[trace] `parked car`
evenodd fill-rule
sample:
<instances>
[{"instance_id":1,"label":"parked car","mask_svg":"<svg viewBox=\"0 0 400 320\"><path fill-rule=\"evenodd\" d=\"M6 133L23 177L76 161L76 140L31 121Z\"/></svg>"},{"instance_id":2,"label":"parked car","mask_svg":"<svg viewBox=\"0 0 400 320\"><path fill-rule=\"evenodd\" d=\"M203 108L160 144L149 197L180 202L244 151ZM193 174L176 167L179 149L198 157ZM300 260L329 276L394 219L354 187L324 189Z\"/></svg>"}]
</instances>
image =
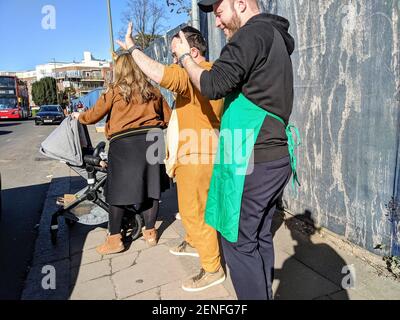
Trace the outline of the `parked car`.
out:
<instances>
[{"instance_id":1,"label":"parked car","mask_svg":"<svg viewBox=\"0 0 400 320\"><path fill-rule=\"evenodd\" d=\"M35 119L35 125L48 124L59 124L65 119L65 115L63 110L61 106L59 105L43 105L42 107L41 105L39 112L36 114Z\"/></svg>"}]
</instances>

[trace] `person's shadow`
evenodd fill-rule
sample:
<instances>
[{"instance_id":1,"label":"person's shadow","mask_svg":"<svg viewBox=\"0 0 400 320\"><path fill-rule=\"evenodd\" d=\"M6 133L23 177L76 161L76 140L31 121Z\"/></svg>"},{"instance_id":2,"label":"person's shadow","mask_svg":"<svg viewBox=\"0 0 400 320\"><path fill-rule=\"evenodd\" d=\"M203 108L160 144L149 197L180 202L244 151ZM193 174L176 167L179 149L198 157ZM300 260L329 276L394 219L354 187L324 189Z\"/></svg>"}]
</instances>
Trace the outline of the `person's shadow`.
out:
<instances>
[{"instance_id":1,"label":"person's shadow","mask_svg":"<svg viewBox=\"0 0 400 320\"><path fill-rule=\"evenodd\" d=\"M296 241L294 248L294 254L288 258L283 263L282 268L276 269L274 275L275 281L278 281L278 286L275 292L275 300L301 300L322 299L349 300L347 290L343 288L347 282L345 278L348 274L346 263L335 250L325 243L312 243L311 236L316 232L316 228L310 212L306 211L305 213L285 220L284 223L285 227L290 230L292 239ZM282 214L278 218L277 228L281 224Z\"/></svg>"}]
</instances>

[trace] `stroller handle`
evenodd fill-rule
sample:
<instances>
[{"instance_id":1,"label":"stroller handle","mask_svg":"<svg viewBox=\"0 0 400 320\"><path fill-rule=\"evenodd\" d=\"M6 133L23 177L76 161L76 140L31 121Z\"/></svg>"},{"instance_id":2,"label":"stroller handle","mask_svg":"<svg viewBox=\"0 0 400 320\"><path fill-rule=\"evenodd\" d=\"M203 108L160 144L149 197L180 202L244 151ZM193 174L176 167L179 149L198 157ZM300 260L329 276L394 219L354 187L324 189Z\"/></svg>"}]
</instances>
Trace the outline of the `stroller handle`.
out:
<instances>
[{"instance_id":1,"label":"stroller handle","mask_svg":"<svg viewBox=\"0 0 400 320\"><path fill-rule=\"evenodd\" d=\"M104 151L105 147L106 147L106 143L104 142L100 142L96 147L94 150L93 155L93 157L99 157L100 152L103 151Z\"/></svg>"}]
</instances>

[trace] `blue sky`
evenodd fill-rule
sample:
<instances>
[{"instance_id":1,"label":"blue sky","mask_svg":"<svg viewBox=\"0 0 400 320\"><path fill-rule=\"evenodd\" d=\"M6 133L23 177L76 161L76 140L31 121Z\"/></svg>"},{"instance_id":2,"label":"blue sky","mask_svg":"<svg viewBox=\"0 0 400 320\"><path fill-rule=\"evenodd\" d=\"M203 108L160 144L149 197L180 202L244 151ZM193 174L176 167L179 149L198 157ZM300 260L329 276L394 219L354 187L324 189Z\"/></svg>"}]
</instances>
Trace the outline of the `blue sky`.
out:
<instances>
[{"instance_id":1,"label":"blue sky","mask_svg":"<svg viewBox=\"0 0 400 320\"><path fill-rule=\"evenodd\" d=\"M0 0L0 31L1 35L0 58L0 71L21 71L34 69L37 64L47 63L56 59L56 61L81 61L83 57L83 51L91 51L95 58L110 60L110 44L108 26L107 0ZM122 13L126 8L126 0L111 0L114 29L115 36L123 26L121 21ZM42 29L42 21L45 16L42 12L42 8L47 5L54 6L56 14L56 28L48 30ZM163 22L164 29L167 30L185 22L188 18L183 14L178 15L171 13L167 7L168 20ZM166 0L157 0L165 5Z\"/></svg>"}]
</instances>

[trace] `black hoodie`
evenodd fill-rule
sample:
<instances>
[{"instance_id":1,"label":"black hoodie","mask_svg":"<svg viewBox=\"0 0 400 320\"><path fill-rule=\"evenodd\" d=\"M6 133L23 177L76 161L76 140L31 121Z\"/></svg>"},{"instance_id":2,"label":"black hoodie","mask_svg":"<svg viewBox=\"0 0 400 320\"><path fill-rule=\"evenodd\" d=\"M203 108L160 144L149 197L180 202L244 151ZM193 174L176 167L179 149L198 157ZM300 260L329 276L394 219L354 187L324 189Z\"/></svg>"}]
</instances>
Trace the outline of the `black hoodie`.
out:
<instances>
[{"instance_id":1,"label":"black hoodie","mask_svg":"<svg viewBox=\"0 0 400 320\"><path fill-rule=\"evenodd\" d=\"M250 19L246 24L237 31L230 41L223 49L220 57L214 64L211 70L203 72L201 79L201 93L212 100L225 97L231 93L239 91L245 95L248 99L260 107L282 118L288 124L293 105L293 70L290 55L294 52L295 43L293 37L288 33L289 22L281 17L269 14L260 14ZM255 146L255 163L274 161L288 156L287 138L285 131L285 126L275 119L267 117L262 127Z\"/></svg>"}]
</instances>

